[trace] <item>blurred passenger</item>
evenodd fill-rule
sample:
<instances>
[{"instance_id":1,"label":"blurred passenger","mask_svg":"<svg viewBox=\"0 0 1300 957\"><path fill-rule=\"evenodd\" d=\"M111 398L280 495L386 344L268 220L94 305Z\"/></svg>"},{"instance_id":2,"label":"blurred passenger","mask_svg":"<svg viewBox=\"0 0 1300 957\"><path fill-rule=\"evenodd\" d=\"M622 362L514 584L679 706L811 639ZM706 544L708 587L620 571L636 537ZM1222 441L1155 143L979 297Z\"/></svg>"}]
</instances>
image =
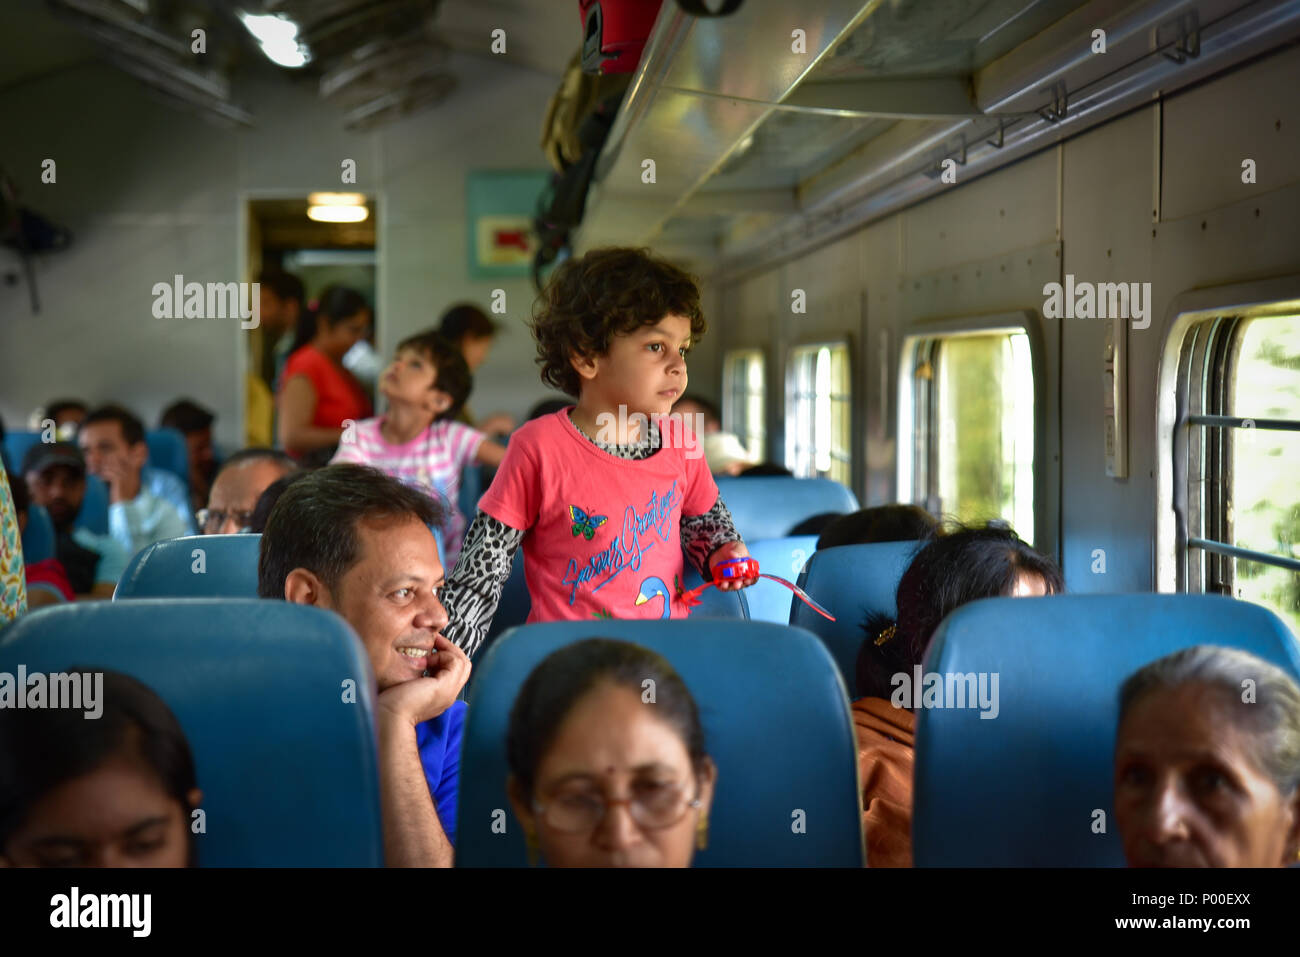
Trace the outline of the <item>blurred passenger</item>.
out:
<instances>
[{"instance_id":1,"label":"blurred passenger","mask_svg":"<svg viewBox=\"0 0 1300 957\"><path fill-rule=\"evenodd\" d=\"M278 388L280 374L294 346L295 335L305 308L304 286L300 278L293 274L277 269L267 269L259 273L259 316L263 347L260 373L267 386L274 390Z\"/></svg>"},{"instance_id":2,"label":"blurred passenger","mask_svg":"<svg viewBox=\"0 0 1300 957\"><path fill-rule=\"evenodd\" d=\"M100 535L74 524L83 504L86 491L86 468L78 448L70 443L38 443L30 448L24 458L22 469L32 501L46 510L55 529L56 554L77 596L110 599L117 582L126 568L128 556L125 549L109 535Z\"/></svg>"},{"instance_id":3,"label":"blurred passenger","mask_svg":"<svg viewBox=\"0 0 1300 957\"><path fill-rule=\"evenodd\" d=\"M742 477L793 477L793 473L787 468L777 463L771 462L763 462L744 469L738 473Z\"/></svg>"},{"instance_id":4,"label":"blurred passenger","mask_svg":"<svg viewBox=\"0 0 1300 957\"><path fill-rule=\"evenodd\" d=\"M471 464L499 465L506 453L505 447L488 439L482 432L453 420L469 394L472 382L468 367L456 347L444 336L430 330L409 337L398 344L394 359L382 376L379 389L388 401L388 410L383 416L362 420L340 445L332 462L369 465L409 485L414 485L442 502L446 523L442 530L445 547L443 558L446 568L454 567L465 532L465 520L456 506L463 470Z\"/></svg>"},{"instance_id":5,"label":"blurred passenger","mask_svg":"<svg viewBox=\"0 0 1300 957\"><path fill-rule=\"evenodd\" d=\"M818 549L848 545L929 539L939 531L939 522L923 508L912 504L892 504L862 509L839 517L827 524L820 534L817 545Z\"/></svg>"},{"instance_id":6,"label":"blurred passenger","mask_svg":"<svg viewBox=\"0 0 1300 957\"><path fill-rule=\"evenodd\" d=\"M364 388L342 364L343 357L366 333L370 323L370 309L361 294L345 287L331 286L322 293L317 307L302 316L292 352L284 367L278 398L278 426L280 445L297 460L313 450L337 446L342 435L345 422L361 420L371 415L371 404Z\"/></svg>"},{"instance_id":7,"label":"blurred passenger","mask_svg":"<svg viewBox=\"0 0 1300 957\"><path fill-rule=\"evenodd\" d=\"M707 435L721 431L721 414L716 404L696 394L686 394L679 399L672 408L672 412L679 414L694 427L699 420L697 416L703 416L703 434Z\"/></svg>"},{"instance_id":8,"label":"blurred passenger","mask_svg":"<svg viewBox=\"0 0 1300 957\"><path fill-rule=\"evenodd\" d=\"M1130 676L1121 688L1115 759L1115 815L1130 867L1294 867L1300 850L1300 686L1289 673L1245 651L1203 644L1183 650L1150 663Z\"/></svg>"},{"instance_id":9,"label":"blurred passenger","mask_svg":"<svg viewBox=\"0 0 1300 957\"><path fill-rule=\"evenodd\" d=\"M56 556L35 560L23 547L22 558L26 587L28 608L74 601L76 597L62 565ZM17 518L17 522L20 538L26 535L28 523L31 519L30 506L30 496L25 479L16 475L9 488Z\"/></svg>"},{"instance_id":10,"label":"blurred passenger","mask_svg":"<svg viewBox=\"0 0 1300 957\"><path fill-rule=\"evenodd\" d=\"M109 491L109 533L131 556L155 542L195 533L193 523L188 521L188 503L179 479L162 469L155 469L148 473L150 484L145 483L148 448L142 423L129 411L119 406L109 405L91 411L78 431L78 442L83 452L88 470L106 483ZM174 479L181 498L180 505L160 495L157 478L160 474Z\"/></svg>"},{"instance_id":11,"label":"blurred passenger","mask_svg":"<svg viewBox=\"0 0 1300 957\"><path fill-rule=\"evenodd\" d=\"M451 307L445 311L440 320L438 332L456 344L465 360L472 376L486 360L500 327L480 309L472 304L463 303ZM458 421L473 426L488 435L504 435L512 431L516 424L513 417L505 413L495 413L478 422L466 403L458 416Z\"/></svg>"},{"instance_id":12,"label":"blurred passenger","mask_svg":"<svg viewBox=\"0 0 1300 957\"><path fill-rule=\"evenodd\" d=\"M27 611L26 585L22 544L22 531L17 510L11 493L6 470L0 465L0 627L23 614Z\"/></svg>"},{"instance_id":13,"label":"blurred passenger","mask_svg":"<svg viewBox=\"0 0 1300 957\"><path fill-rule=\"evenodd\" d=\"M754 458L736 436L730 433L716 431L703 435L703 447L705 458L711 473L716 476L736 476L755 466ZM693 429L694 425L693 419L690 424Z\"/></svg>"},{"instance_id":14,"label":"blurred passenger","mask_svg":"<svg viewBox=\"0 0 1300 957\"><path fill-rule=\"evenodd\" d=\"M86 708L0 708L0 866L87 867L183 867L197 864L191 813L202 802L191 750L178 720L154 691L127 675L100 669L69 670L97 700ZM96 708L102 713L87 721Z\"/></svg>"},{"instance_id":15,"label":"blurred passenger","mask_svg":"<svg viewBox=\"0 0 1300 957\"><path fill-rule=\"evenodd\" d=\"M796 536L819 535L830 525L843 516L844 513L836 512L826 512L814 515L802 520L791 528L786 534L791 537ZM819 542L818 547L822 547Z\"/></svg>"},{"instance_id":16,"label":"blurred passenger","mask_svg":"<svg viewBox=\"0 0 1300 957\"><path fill-rule=\"evenodd\" d=\"M451 866L455 836L457 791L465 704L456 700L470 673L469 659L441 634L449 619L438 597L445 575L430 526L443 523L439 506L422 492L368 467L346 464L315 470L290 484L273 509L261 539L258 596L328 609L343 617L361 639L377 681L376 715L385 858L389 866Z\"/></svg>"},{"instance_id":17,"label":"blurred passenger","mask_svg":"<svg viewBox=\"0 0 1300 957\"><path fill-rule=\"evenodd\" d=\"M212 425L215 419L215 414L189 399L182 399L167 407L160 417L160 427L176 429L185 437L188 456L189 471L190 507L194 511L202 508L207 501L217 466L212 440Z\"/></svg>"},{"instance_id":18,"label":"blurred passenger","mask_svg":"<svg viewBox=\"0 0 1300 957\"><path fill-rule=\"evenodd\" d=\"M1063 592L1063 576L1053 560L1033 549L1005 526L961 528L932 541L920 550L902 576L896 594L898 616L895 623L874 615L865 625L867 636L857 658L857 688L865 696L852 703L863 793L864 828L870 867L911 866L912 775L914 754L915 714L894 701L896 674L911 674L923 661L932 636L942 620L960 606L979 599L1000 596L1039 596Z\"/></svg>"},{"instance_id":19,"label":"blurred passenger","mask_svg":"<svg viewBox=\"0 0 1300 957\"><path fill-rule=\"evenodd\" d=\"M250 533L263 534L271 512L285 490L295 482L309 474L311 470L299 469L287 474L271 483L260 495L254 507L247 529Z\"/></svg>"},{"instance_id":20,"label":"blurred passenger","mask_svg":"<svg viewBox=\"0 0 1300 957\"><path fill-rule=\"evenodd\" d=\"M706 848L709 811L718 772L707 752L698 707L680 676L664 658L647 648L623 641L595 638L572 643L550 654L534 668L521 687L510 714L506 744L509 773L507 789L515 815L522 823L530 859L539 851L545 864L554 867L688 867L696 848ZM647 678L655 683L655 703L645 704L642 689Z\"/></svg>"},{"instance_id":21,"label":"blurred passenger","mask_svg":"<svg viewBox=\"0 0 1300 957\"><path fill-rule=\"evenodd\" d=\"M248 446L269 447L275 440L275 393L278 389L281 370L287 360L305 305L304 287L298 277L278 269L265 269L258 276L260 322L252 341L252 362L245 379L245 441Z\"/></svg>"},{"instance_id":22,"label":"blurred passenger","mask_svg":"<svg viewBox=\"0 0 1300 957\"><path fill-rule=\"evenodd\" d=\"M71 441L75 439L76 432L87 415L89 410L88 406L82 400L65 398L52 401L45 406L44 417L54 421L57 438L61 441Z\"/></svg>"},{"instance_id":23,"label":"blurred passenger","mask_svg":"<svg viewBox=\"0 0 1300 957\"><path fill-rule=\"evenodd\" d=\"M243 531L252 524L255 509L261 496L268 486L296 469L296 464L284 452L262 448L242 449L229 457L217 473L206 507L198 513L201 534L231 534Z\"/></svg>"}]
</instances>

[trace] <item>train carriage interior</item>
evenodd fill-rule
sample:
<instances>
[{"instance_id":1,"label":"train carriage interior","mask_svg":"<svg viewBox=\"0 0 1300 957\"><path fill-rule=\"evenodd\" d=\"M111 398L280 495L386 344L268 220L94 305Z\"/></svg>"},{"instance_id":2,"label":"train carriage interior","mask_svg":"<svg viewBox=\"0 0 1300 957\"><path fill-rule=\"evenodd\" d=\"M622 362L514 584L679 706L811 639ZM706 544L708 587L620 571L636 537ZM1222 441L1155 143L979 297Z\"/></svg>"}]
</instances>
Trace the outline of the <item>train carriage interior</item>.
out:
<instances>
[{"instance_id":1,"label":"train carriage interior","mask_svg":"<svg viewBox=\"0 0 1300 957\"><path fill-rule=\"evenodd\" d=\"M0 865L186 867L1300 867L1300 2L1295 0L101 0L5 0L0 28Z\"/></svg>"}]
</instances>

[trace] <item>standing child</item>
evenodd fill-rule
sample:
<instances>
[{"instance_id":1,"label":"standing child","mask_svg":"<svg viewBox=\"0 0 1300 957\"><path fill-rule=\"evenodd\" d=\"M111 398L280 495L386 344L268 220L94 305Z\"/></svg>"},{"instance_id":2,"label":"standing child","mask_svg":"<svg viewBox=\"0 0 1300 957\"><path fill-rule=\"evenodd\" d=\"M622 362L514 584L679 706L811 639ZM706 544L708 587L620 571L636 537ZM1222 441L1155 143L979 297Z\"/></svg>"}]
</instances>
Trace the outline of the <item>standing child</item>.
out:
<instances>
[{"instance_id":1,"label":"standing child","mask_svg":"<svg viewBox=\"0 0 1300 957\"><path fill-rule=\"evenodd\" d=\"M523 543L531 622L564 619L681 617L688 612L676 597L685 551L707 579L720 562L748 555L704 461L698 440L680 419L651 424L668 413L687 386L686 353L705 328L698 290L690 275L640 249L597 249L557 269L532 320L544 382L578 399L576 404L526 423L512 437L507 454L466 537L463 556L444 588L443 601L451 620L444 634L472 656L486 635L517 548ZM718 588L735 591L756 579L719 582Z\"/></svg>"},{"instance_id":2,"label":"standing child","mask_svg":"<svg viewBox=\"0 0 1300 957\"><path fill-rule=\"evenodd\" d=\"M462 470L471 463L499 466L506 453L505 447L489 440L481 432L453 420L471 390L471 376L464 360L453 344L430 329L399 342L394 359L380 378L378 389L390 404L385 415L358 421L350 432L346 429L332 463L354 463L371 466L407 484L422 488L446 505L447 523L442 530L444 567L454 567L464 535L464 520L456 506Z\"/></svg>"}]
</instances>

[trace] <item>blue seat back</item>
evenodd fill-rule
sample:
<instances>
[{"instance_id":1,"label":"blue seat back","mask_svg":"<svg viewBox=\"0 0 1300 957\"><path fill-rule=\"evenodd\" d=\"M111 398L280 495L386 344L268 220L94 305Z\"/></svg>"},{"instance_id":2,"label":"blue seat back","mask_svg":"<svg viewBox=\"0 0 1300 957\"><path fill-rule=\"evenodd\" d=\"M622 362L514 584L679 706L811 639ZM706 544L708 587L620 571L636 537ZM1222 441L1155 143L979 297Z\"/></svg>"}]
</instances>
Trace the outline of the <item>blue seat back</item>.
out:
<instances>
[{"instance_id":1,"label":"blue seat back","mask_svg":"<svg viewBox=\"0 0 1300 957\"><path fill-rule=\"evenodd\" d=\"M22 537L23 561L28 565L55 557L55 532L48 512L41 506L33 504L28 507L26 525Z\"/></svg>"},{"instance_id":2,"label":"blue seat back","mask_svg":"<svg viewBox=\"0 0 1300 957\"><path fill-rule=\"evenodd\" d=\"M96 476L87 474L85 492L82 504L74 521L75 526L84 528L99 535L108 535L109 492L106 484Z\"/></svg>"},{"instance_id":3,"label":"blue seat back","mask_svg":"<svg viewBox=\"0 0 1300 957\"><path fill-rule=\"evenodd\" d=\"M898 583L922 543L913 541L840 546L815 551L798 583L837 619L830 622L796 598L792 601L790 623L812 631L825 641L842 673L853 698L860 696L862 692L856 686L856 660L865 636L863 626L869 614L879 613L892 618L897 615L896 598Z\"/></svg>"},{"instance_id":4,"label":"blue seat back","mask_svg":"<svg viewBox=\"0 0 1300 957\"><path fill-rule=\"evenodd\" d=\"M153 543L132 557L114 592L114 600L160 598L257 598L258 565L261 534L222 534L218 535L190 536Z\"/></svg>"},{"instance_id":5,"label":"blue seat back","mask_svg":"<svg viewBox=\"0 0 1300 957\"><path fill-rule=\"evenodd\" d=\"M484 491L484 483L483 479L484 467L480 465L470 465L462 470L457 503L455 503L468 522L472 522L477 513L477 504Z\"/></svg>"},{"instance_id":6,"label":"blue seat back","mask_svg":"<svg viewBox=\"0 0 1300 957\"><path fill-rule=\"evenodd\" d=\"M807 518L826 512L854 512L860 507L851 490L837 482L825 478L801 479L778 476L756 476L752 477L721 477L717 479L720 496L731 512L735 526L746 541L787 537L792 528Z\"/></svg>"},{"instance_id":7,"label":"blue seat back","mask_svg":"<svg viewBox=\"0 0 1300 957\"><path fill-rule=\"evenodd\" d=\"M188 494L189 488L189 462L188 449L184 435L176 429L168 428L161 428L146 431L146 443L148 447L148 461L151 466L169 471L181 479Z\"/></svg>"},{"instance_id":8,"label":"blue seat back","mask_svg":"<svg viewBox=\"0 0 1300 957\"><path fill-rule=\"evenodd\" d=\"M58 672L79 665L129 674L153 689L177 716L193 751L207 830L198 836L199 862L205 866L381 866L382 840L375 738L373 676L359 640L339 616L318 609L284 602L222 599L79 603L52 607L26 615L0 634L0 671ZM355 703L344 698L345 681L355 684Z\"/></svg>"},{"instance_id":9,"label":"blue seat back","mask_svg":"<svg viewBox=\"0 0 1300 957\"><path fill-rule=\"evenodd\" d=\"M709 821L708 849L695 854L699 866L863 866L861 819L853 728L843 686L823 646L809 633L770 623L689 619L666 622L614 620L545 623L518 628L504 635L476 665L481 679L469 710L462 753L457 859L458 866L522 866L527 862L521 826L511 811L505 833L493 832L494 810L510 809L505 786L508 772L504 748L509 713L523 680L548 653L579 639L605 636L635 642L662 654L681 675L699 706L708 750L720 772Z\"/></svg>"},{"instance_id":10,"label":"blue seat back","mask_svg":"<svg viewBox=\"0 0 1300 957\"><path fill-rule=\"evenodd\" d=\"M758 560L761 572L797 582L809 558L816 549L817 536L809 535L746 542L750 555ZM744 596L748 618L784 624L790 622L792 591L777 583L762 578L757 583L740 593Z\"/></svg>"},{"instance_id":11,"label":"blue seat back","mask_svg":"<svg viewBox=\"0 0 1300 957\"><path fill-rule=\"evenodd\" d=\"M41 435L39 431L6 432L3 441L3 447L6 461L7 469L12 477L20 473L24 457L29 449L40 441Z\"/></svg>"},{"instance_id":12,"label":"blue seat back","mask_svg":"<svg viewBox=\"0 0 1300 957\"><path fill-rule=\"evenodd\" d=\"M922 709L918 712L913 825L914 861L919 866L1123 866L1124 857L1113 811L1113 757L1120 685L1137 668L1186 647L1211 644L1240 648L1276 664L1300 680L1300 648L1284 623L1262 606L1213 595L1122 594L988 599L960 607L938 627L924 665L926 672L998 675L998 717L983 720L977 708ZM1105 811L1105 833L1093 832L1098 810Z\"/></svg>"}]
</instances>

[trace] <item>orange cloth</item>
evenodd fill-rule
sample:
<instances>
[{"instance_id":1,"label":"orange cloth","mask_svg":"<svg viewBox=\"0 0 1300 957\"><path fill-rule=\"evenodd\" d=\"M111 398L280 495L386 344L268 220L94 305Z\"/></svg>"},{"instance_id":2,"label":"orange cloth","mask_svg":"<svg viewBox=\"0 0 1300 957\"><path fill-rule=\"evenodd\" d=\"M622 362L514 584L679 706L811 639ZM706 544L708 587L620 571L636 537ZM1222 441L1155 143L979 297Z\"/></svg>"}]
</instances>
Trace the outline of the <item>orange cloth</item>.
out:
<instances>
[{"instance_id":1,"label":"orange cloth","mask_svg":"<svg viewBox=\"0 0 1300 957\"><path fill-rule=\"evenodd\" d=\"M868 697L853 702L851 709L855 727L862 792L863 820L869 867L912 867L911 831L915 720L913 712L893 706L887 699Z\"/></svg>"}]
</instances>

